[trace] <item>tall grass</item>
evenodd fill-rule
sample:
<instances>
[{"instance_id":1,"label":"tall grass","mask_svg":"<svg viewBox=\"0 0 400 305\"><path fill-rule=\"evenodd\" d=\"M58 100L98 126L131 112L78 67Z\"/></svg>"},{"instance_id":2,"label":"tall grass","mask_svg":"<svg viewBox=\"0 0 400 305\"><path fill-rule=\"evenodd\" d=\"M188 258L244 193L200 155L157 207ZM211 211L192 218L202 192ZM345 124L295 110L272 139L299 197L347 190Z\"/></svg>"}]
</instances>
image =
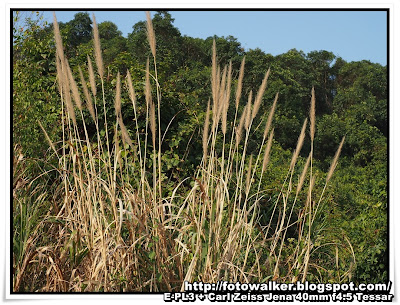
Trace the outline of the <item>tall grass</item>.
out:
<instances>
[{"instance_id":1,"label":"tall grass","mask_svg":"<svg viewBox=\"0 0 400 305\"><path fill-rule=\"evenodd\" d=\"M14 235L21 244L14 256L14 290L29 289L37 291L180 291L184 281L214 282L218 280L249 282L260 282L272 279L283 281L306 280L311 269L324 268L312 259L321 224L319 214L324 203L324 192L336 166L344 138L335 155L322 192L315 194L314 185L317 178L312 168L313 144L315 129L315 98L312 90L310 118L311 149L305 164L299 164L299 155L303 145L308 125L306 118L280 191L271 202L269 223L260 223L260 203L267 196L265 178L272 168L268 168L274 141L273 115L280 102L277 93L268 114L259 151L248 151L253 127L263 115L258 114L271 71L267 71L258 91L247 96L247 103L241 113L242 85L246 59L242 61L234 97L231 96L233 71L231 63L223 68L219 66L215 41L213 45L211 82L212 86L211 99L207 106L202 139L203 155L200 165L191 177L184 177L174 188L170 196L163 196L163 189L166 185L162 171L161 86L157 79L156 38L149 13L147 16L147 33L153 61L152 69L148 58L145 75L145 133L139 131L137 99L130 72L126 71L126 80L117 73L114 103L116 120L112 125L108 122L104 86L104 71L97 25L93 16L94 62L88 56L89 91L81 66L79 70L80 90L64 53L56 18L54 17L57 75L62 113L63 134L62 143L53 143L43 128L59 166L55 170L60 185L52 195L40 186L33 191L39 194L35 202L39 206L41 198L51 198L54 206L36 222L36 233L28 226L21 225ZM134 112L133 132L127 129L121 107L121 90L127 89ZM288 230L293 227L298 227L297 240L288 241ZM89 136L86 123L93 120L97 130L94 136ZM22 201L23 195L15 196L17 210L30 205ZM80 95L84 96L90 116L85 117ZM104 120L105 138L101 135L99 121ZM235 107L234 119L228 116L230 107ZM102 120L98 116L100 103L104 108ZM35 284L32 283L31 272L35 273ZM44 232L48 235L44 240L39 234ZM98 85L102 90L102 96L97 91ZM339 280L349 275L340 274ZM303 213L294 215L299 209ZM191 187L184 186L191 181Z\"/></svg>"}]
</instances>

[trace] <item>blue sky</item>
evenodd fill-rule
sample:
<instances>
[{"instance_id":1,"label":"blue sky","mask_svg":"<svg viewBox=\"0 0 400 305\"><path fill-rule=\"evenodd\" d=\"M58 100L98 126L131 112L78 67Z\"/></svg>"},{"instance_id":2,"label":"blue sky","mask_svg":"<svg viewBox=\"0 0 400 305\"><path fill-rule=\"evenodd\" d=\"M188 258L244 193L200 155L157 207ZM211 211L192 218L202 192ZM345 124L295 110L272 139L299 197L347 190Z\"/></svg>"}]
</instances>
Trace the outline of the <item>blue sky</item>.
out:
<instances>
[{"instance_id":1,"label":"blue sky","mask_svg":"<svg viewBox=\"0 0 400 305\"><path fill-rule=\"evenodd\" d=\"M357 61L365 59L383 65L387 65L387 16L385 11L258 11L169 11L175 20L174 25L180 30L181 34L193 37L204 38L215 35L222 36L227 36L231 35L237 38L245 50L259 48L265 52L274 55L282 54L293 48L304 51L306 53L316 50L325 50L330 51L348 61ZM145 19L145 13L141 11L94 11L98 23L105 21L113 21L125 37L132 31L132 26L137 22ZM66 22L72 19L76 11L59 11L55 13L59 21ZM52 12L44 12L44 18L52 23ZM93 11L88 11L91 15Z\"/></svg>"}]
</instances>

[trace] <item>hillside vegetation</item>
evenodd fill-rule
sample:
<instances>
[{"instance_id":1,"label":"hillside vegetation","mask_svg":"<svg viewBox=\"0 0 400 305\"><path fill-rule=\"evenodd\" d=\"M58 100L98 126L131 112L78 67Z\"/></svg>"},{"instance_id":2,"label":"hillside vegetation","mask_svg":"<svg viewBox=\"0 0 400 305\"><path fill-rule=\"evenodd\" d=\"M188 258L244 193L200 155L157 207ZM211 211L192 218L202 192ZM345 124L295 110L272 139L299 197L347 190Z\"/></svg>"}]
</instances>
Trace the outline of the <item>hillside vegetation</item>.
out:
<instances>
[{"instance_id":1,"label":"hillside vegetation","mask_svg":"<svg viewBox=\"0 0 400 305\"><path fill-rule=\"evenodd\" d=\"M126 39L112 21L96 24L95 17L79 12L71 22L47 24L36 14L14 12L13 69L13 131L12 258L14 291L40 291L75 292L179 291L184 281L294 282L298 281L375 283L388 281L387 216L387 155L388 135L387 68L367 61L348 62L328 51L314 51L307 54L294 49L275 57L258 49L245 51L233 36L201 39L181 35L168 12L157 12L152 19L136 23Z\"/></svg>"}]
</instances>

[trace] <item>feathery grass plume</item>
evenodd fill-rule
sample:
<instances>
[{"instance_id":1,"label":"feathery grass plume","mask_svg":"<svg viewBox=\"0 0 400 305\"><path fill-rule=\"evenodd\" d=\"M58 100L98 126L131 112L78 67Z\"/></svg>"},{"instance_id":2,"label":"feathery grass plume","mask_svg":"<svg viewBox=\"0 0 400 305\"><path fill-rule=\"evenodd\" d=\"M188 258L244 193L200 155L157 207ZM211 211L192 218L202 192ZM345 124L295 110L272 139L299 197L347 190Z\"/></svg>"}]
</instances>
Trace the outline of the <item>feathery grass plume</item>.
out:
<instances>
[{"instance_id":1,"label":"feathery grass plume","mask_svg":"<svg viewBox=\"0 0 400 305\"><path fill-rule=\"evenodd\" d=\"M221 128L224 135L226 134L227 122L227 113L229 106L230 85L231 77L230 79L229 73L231 73L231 64L230 67L230 71L226 71L226 66L224 70L223 80L220 91L221 91L221 107L220 105L221 113L221 118L222 124Z\"/></svg>"},{"instance_id":2,"label":"feathery grass plume","mask_svg":"<svg viewBox=\"0 0 400 305\"><path fill-rule=\"evenodd\" d=\"M125 126L121 117L118 117L120 127L122 135L124 141L130 145L133 150L134 152L135 150L135 148L133 143L129 135L128 131Z\"/></svg>"},{"instance_id":3,"label":"feathery grass plume","mask_svg":"<svg viewBox=\"0 0 400 305\"><path fill-rule=\"evenodd\" d=\"M216 98L213 104L213 108L215 111L213 109L213 114L215 113L215 120L217 121L217 125L219 121L220 99L220 95L219 97L220 92L221 82L221 71L220 66L217 66L216 79L215 85L216 87L215 92L216 90Z\"/></svg>"},{"instance_id":4,"label":"feathery grass plume","mask_svg":"<svg viewBox=\"0 0 400 305\"><path fill-rule=\"evenodd\" d=\"M80 96L76 82L72 74L72 73L71 69L67 60L65 60L66 62L68 77L72 94L73 99L75 102L75 103L79 110L82 110L82 104Z\"/></svg>"},{"instance_id":5,"label":"feathery grass plume","mask_svg":"<svg viewBox=\"0 0 400 305\"><path fill-rule=\"evenodd\" d=\"M56 58L56 66L57 76L59 88L60 97L61 96L64 89L64 79L65 73L64 69L65 69L64 61L63 60L62 62L57 53Z\"/></svg>"},{"instance_id":6,"label":"feathery grass plume","mask_svg":"<svg viewBox=\"0 0 400 305\"><path fill-rule=\"evenodd\" d=\"M152 138L153 146L155 149L156 135L156 129L155 112L155 106L154 102L151 101L150 104L150 127L152 134Z\"/></svg>"},{"instance_id":7,"label":"feathery grass plume","mask_svg":"<svg viewBox=\"0 0 400 305\"><path fill-rule=\"evenodd\" d=\"M312 93L310 111L310 133L311 141L315 140L314 139L315 129L315 102L316 104L315 95L315 91L313 86L312 91Z\"/></svg>"},{"instance_id":8,"label":"feathery grass plume","mask_svg":"<svg viewBox=\"0 0 400 305\"><path fill-rule=\"evenodd\" d=\"M227 74L226 87L224 94L222 114L222 131L224 135L226 134L227 124L227 115L229 107L229 103L231 91L232 71L232 61L230 61L230 62Z\"/></svg>"},{"instance_id":9,"label":"feathery grass plume","mask_svg":"<svg viewBox=\"0 0 400 305\"><path fill-rule=\"evenodd\" d=\"M251 91L248 98L247 110L244 125L246 130L248 130L250 126L252 110L252 91Z\"/></svg>"},{"instance_id":10,"label":"feathery grass plume","mask_svg":"<svg viewBox=\"0 0 400 305\"><path fill-rule=\"evenodd\" d=\"M86 101L87 107L91 116L95 122L96 120L95 112L93 104L92 99L88 90L88 89L81 67L79 67L80 80L81 80L83 90Z\"/></svg>"},{"instance_id":11,"label":"feathery grass plume","mask_svg":"<svg viewBox=\"0 0 400 305\"><path fill-rule=\"evenodd\" d=\"M270 133L268 141L266 147L263 160L262 168L262 172L265 172L267 166L269 162L270 153L273 140L274 133L274 129L272 129Z\"/></svg>"},{"instance_id":12,"label":"feathery grass plume","mask_svg":"<svg viewBox=\"0 0 400 305\"><path fill-rule=\"evenodd\" d=\"M296 191L296 195L298 195L303 185L308 168L310 164L311 158L311 151L310 153L305 164L301 175L299 179L299 183L298 183Z\"/></svg>"},{"instance_id":13,"label":"feathery grass plume","mask_svg":"<svg viewBox=\"0 0 400 305\"><path fill-rule=\"evenodd\" d=\"M247 103L243 110L243 112L240 118L239 123L237 127L236 134L236 143L238 144L240 142L242 134L243 127L246 119L248 116L249 109L251 106L251 97L249 100L250 102ZM252 90L250 93L250 98L252 94Z\"/></svg>"},{"instance_id":14,"label":"feathery grass plume","mask_svg":"<svg viewBox=\"0 0 400 305\"><path fill-rule=\"evenodd\" d=\"M225 65L222 73L221 80L219 88L219 97L218 95L219 104L218 108L220 112L220 116L221 115L224 108L224 103L226 92L227 71L227 66Z\"/></svg>"},{"instance_id":15,"label":"feathery grass plume","mask_svg":"<svg viewBox=\"0 0 400 305\"><path fill-rule=\"evenodd\" d=\"M119 165L119 166L122 171L122 162L121 158L119 141L118 132L118 119L116 125L115 123L114 137L115 149L114 160L118 160L117 161L117 163L114 161L114 163Z\"/></svg>"},{"instance_id":16,"label":"feathery grass plume","mask_svg":"<svg viewBox=\"0 0 400 305\"><path fill-rule=\"evenodd\" d=\"M222 74L221 81L219 89L219 99L221 100L223 99L226 92L226 88L227 72L227 67L225 64Z\"/></svg>"},{"instance_id":17,"label":"feathery grass plume","mask_svg":"<svg viewBox=\"0 0 400 305\"><path fill-rule=\"evenodd\" d=\"M56 52L62 62L64 62L64 54L62 40L60 33L59 27L55 13L54 11L53 14L53 22L54 34L56 45Z\"/></svg>"},{"instance_id":18,"label":"feathery grass plume","mask_svg":"<svg viewBox=\"0 0 400 305\"><path fill-rule=\"evenodd\" d=\"M238 109L239 103L241 97L243 81L244 74L245 60L245 55L242 60L239 74L237 87L236 90L236 96L235 105L236 109Z\"/></svg>"},{"instance_id":19,"label":"feathery grass plume","mask_svg":"<svg viewBox=\"0 0 400 305\"><path fill-rule=\"evenodd\" d=\"M62 64L62 71L61 75L62 79L61 83L63 84L63 89L65 100L67 110L74 124L77 125L75 113L71 98L71 94L70 85L68 79L67 64L66 62L67 60L64 56L64 61Z\"/></svg>"},{"instance_id":20,"label":"feathery grass plume","mask_svg":"<svg viewBox=\"0 0 400 305\"><path fill-rule=\"evenodd\" d=\"M232 60L230 60L229 63L227 75L226 88L226 94L229 101L230 98L231 91L232 75Z\"/></svg>"},{"instance_id":21,"label":"feathery grass plume","mask_svg":"<svg viewBox=\"0 0 400 305\"><path fill-rule=\"evenodd\" d=\"M292 159L290 165L290 167L291 171L294 167L303 144L305 136L305 132L307 123L307 118L306 118L303 124L303 126L300 134L298 140L297 144L296 149L293 154Z\"/></svg>"},{"instance_id":22,"label":"feathery grass plume","mask_svg":"<svg viewBox=\"0 0 400 305\"><path fill-rule=\"evenodd\" d=\"M254 104L252 114L252 116L253 120L256 116L260 107L265 90L267 85L267 81L270 73L270 69L268 69L257 93Z\"/></svg>"},{"instance_id":23,"label":"feathery grass plume","mask_svg":"<svg viewBox=\"0 0 400 305\"><path fill-rule=\"evenodd\" d=\"M145 85L145 97L147 106L149 106L151 103L152 99L151 90L150 80L149 63L149 58L147 58L146 67Z\"/></svg>"},{"instance_id":24,"label":"feathery grass plume","mask_svg":"<svg viewBox=\"0 0 400 305\"><path fill-rule=\"evenodd\" d=\"M251 154L250 156L248 168L248 171L246 179L246 193L248 193L249 192L251 179L252 169L253 155Z\"/></svg>"},{"instance_id":25,"label":"feathery grass plume","mask_svg":"<svg viewBox=\"0 0 400 305\"><path fill-rule=\"evenodd\" d=\"M89 79L90 84L93 95L96 96L97 92L97 90L95 80L95 76L93 67L92 62L89 56L87 56L88 63L88 67Z\"/></svg>"},{"instance_id":26,"label":"feathery grass plume","mask_svg":"<svg viewBox=\"0 0 400 305\"><path fill-rule=\"evenodd\" d=\"M94 44L95 58L98 71L100 78L103 79L104 71L102 55L99 35L98 28L96 21L95 15L94 14L92 15L93 21L93 34Z\"/></svg>"},{"instance_id":27,"label":"feathery grass plume","mask_svg":"<svg viewBox=\"0 0 400 305\"><path fill-rule=\"evenodd\" d=\"M226 81L227 67L225 66L223 70L220 82L217 81L218 89L217 88L218 93L216 107L217 107L216 118L217 124L222 117L222 114L224 110L224 105L226 90ZM220 70L218 66L218 71L217 73L219 77L220 75Z\"/></svg>"},{"instance_id":28,"label":"feathery grass plume","mask_svg":"<svg viewBox=\"0 0 400 305\"><path fill-rule=\"evenodd\" d=\"M115 102L115 111L117 118L119 115L122 119L121 108L121 93L120 76L120 72L118 72L117 75L116 89Z\"/></svg>"},{"instance_id":29,"label":"feathery grass plume","mask_svg":"<svg viewBox=\"0 0 400 305\"><path fill-rule=\"evenodd\" d=\"M60 96L62 96L62 85L63 87L62 80L62 69L59 56L58 57L58 53L56 56L56 64L57 78L57 82Z\"/></svg>"},{"instance_id":30,"label":"feathery grass plume","mask_svg":"<svg viewBox=\"0 0 400 305\"><path fill-rule=\"evenodd\" d=\"M148 39L152 54L155 59L156 55L156 42L155 35L151 18L150 13L149 11L146 11L146 15L147 21L146 25L147 31L147 35Z\"/></svg>"},{"instance_id":31,"label":"feathery grass plume","mask_svg":"<svg viewBox=\"0 0 400 305\"><path fill-rule=\"evenodd\" d=\"M331 178L333 173L337 165L339 156L342 149L343 143L344 145L345 136L344 136L336 152L332 162L327 176L326 181L327 183Z\"/></svg>"},{"instance_id":32,"label":"feathery grass plume","mask_svg":"<svg viewBox=\"0 0 400 305\"><path fill-rule=\"evenodd\" d=\"M127 71L127 76L128 86L129 96L133 104L136 105L136 96L134 88L132 82L132 78L130 73L128 69Z\"/></svg>"},{"instance_id":33,"label":"feathery grass plume","mask_svg":"<svg viewBox=\"0 0 400 305\"><path fill-rule=\"evenodd\" d=\"M209 126L210 108L210 100L208 100L207 110L206 115L206 117L203 130L203 143L202 141L203 149L203 157L205 161L205 159L207 155L208 143L208 134Z\"/></svg>"},{"instance_id":34,"label":"feathery grass plume","mask_svg":"<svg viewBox=\"0 0 400 305\"><path fill-rule=\"evenodd\" d=\"M266 124L264 132L264 139L265 139L269 131L272 121L276 106L279 94L279 92L277 92L273 104L271 107Z\"/></svg>"},{"instance_id":35,"label":"feathery grass plume","mask_svg":"<svg viewBox=\"0 0 400 305\"><path fill-rule=\"evenodd\" d=\"M56 149L53 143L47 133L45 129L42 125L40 121L38 119L37 121L38 123L43 132L44 132L46 139L48 142L50 146L53 150L57 156L58 158L58 154Z\"/></svg>"},{"instance_id":36,"label":"feathery grass plume","mask_svg":"<svg viewBox=\"0 0 400 305\"><path fill-rule=\"evenodd\" d=\"M67 110L74 124L77 125L76 117L73 105L72 106L71 96L69 90L69 88L66 88L66 85L64 85L64 93L66 105Z\"/></svg>"},{"instance_id":37,"label":"feathery grass plume","mask_svg":"<svg viewBox=\"0 0 400 305\"><path fill-rule=\"evenodd\" d=\"M230 60L228 68L227 76L226 87L226 98L229 105L229 102L231 94L232 75L232 60Z\"/></svg>"},{"instance_id":38,"label":"feathery grass plume","mask_svg":"<svg viewBox=\"0 0 400 305\"><path fill-rule=\"evenodd\" d=\"M67 70L66 59L64 55L63 46L58 24L55 13L53 11L53 20L54 34L56 42L56 49L57 57L56 61L57 75L58 73L60 95L62 95L61 92L64 92L64 97L66 105L67 110L74 124L76 125L76 118L71 99L69 82L68 79L68 74Z\"/></svg>"}]
</instances>

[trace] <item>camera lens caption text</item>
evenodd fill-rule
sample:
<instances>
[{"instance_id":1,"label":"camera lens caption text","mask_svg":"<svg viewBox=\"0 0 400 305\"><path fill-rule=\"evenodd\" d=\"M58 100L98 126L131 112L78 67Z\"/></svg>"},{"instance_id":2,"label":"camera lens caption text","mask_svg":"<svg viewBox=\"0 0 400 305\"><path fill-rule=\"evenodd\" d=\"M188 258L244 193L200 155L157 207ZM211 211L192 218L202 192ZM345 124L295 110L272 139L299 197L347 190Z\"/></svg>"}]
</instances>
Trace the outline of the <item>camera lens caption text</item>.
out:
<instances>
[{"instance_id":1,"label":"camera lens caption text","mask_svg":"<svg viewBox=\"0 0 400 305\"><path fill-rule=\"evenodd\" d=\"M309 301L329 301L338 302L355 301L393 301L393 294L390 294L391 286L391 281L387 284L359 284L357 287L353 282L340 284L336 283L319 284L305 282L303 283L299 282L290 284L273 282L263 283L232 283L225 281L218 281L217 283L189 282L184 282L184 292L168 293L164 293L164 301L169 302L176 301L190 302L198 300L202 301L206 299L210 301Z\"/></svg>"}]
</instances>

